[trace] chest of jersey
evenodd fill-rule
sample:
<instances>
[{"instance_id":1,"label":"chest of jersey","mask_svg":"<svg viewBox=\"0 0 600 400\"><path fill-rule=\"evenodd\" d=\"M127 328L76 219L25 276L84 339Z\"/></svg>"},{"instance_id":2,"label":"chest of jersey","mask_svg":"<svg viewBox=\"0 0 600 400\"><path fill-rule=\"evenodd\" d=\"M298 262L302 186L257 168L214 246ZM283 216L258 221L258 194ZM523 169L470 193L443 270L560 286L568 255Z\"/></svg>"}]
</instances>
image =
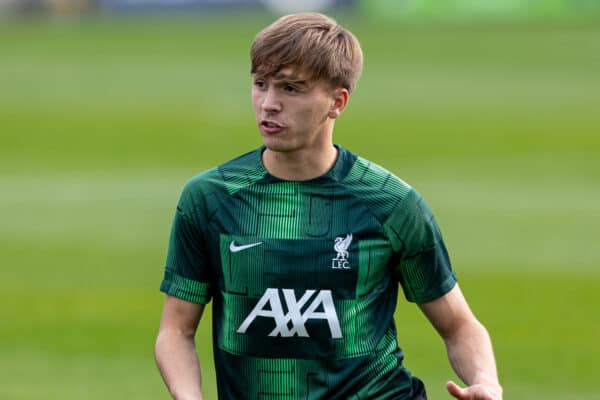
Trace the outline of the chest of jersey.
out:
<instances>
[{"instance_id":1,"label":"chest of jersey","mask_svg":"<svg viewBox=\"0 0 600 400\"><path fill-rule=\"evenodd\" d=\"M220 295L215 298L218 308L222 300L223 313L220 345L232 353L274 355L279 345L287 356L296 351L305 353L308 345L310 354L322 354L342 351L348 347L335 344L336 339L341 342L367 333L356 314L356 304L365 304L365 316L375 311L369 309L369 298L375 292L384 290L389 281L389 263L392 256L391 247L383 234L380 223L357 198L340 190L333 185L310 185L294 182L283 182L279 184L255 185L251 191L237 194L225 205L219 208L211 220L210 228L219 250L213 263L217 270ZM289 346L297 342L298 346Z\"/></svg>"},{"instance_id":2,"label":"chest of jersey","mask_svg":"<svg viewBox=\"0 0 600 400\"><path fill-rule=\"evenodd\" d=\"M259 296L268 288L313 289L329 289L334 291L337 298L349 299L366 294L370 289L369 284L380 280L391 257L391 248L383 233L380 223L356 197L339 189L333 184L319 185L296 182L282 182L277 184L254 185L250 190L237 194L219 208L211 219L211 235L218 244L218 259L213 260L222 283L221 290L242 295Z\"/></svg>"}]
</instances>

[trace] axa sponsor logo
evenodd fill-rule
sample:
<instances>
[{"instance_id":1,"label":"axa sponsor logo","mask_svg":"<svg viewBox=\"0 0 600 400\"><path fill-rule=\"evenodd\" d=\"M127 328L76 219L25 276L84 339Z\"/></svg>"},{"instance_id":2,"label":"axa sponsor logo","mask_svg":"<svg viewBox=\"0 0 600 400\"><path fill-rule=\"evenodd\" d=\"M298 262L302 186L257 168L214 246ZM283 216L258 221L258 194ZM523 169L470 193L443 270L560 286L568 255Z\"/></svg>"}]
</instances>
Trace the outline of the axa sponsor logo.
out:
<instances>
[{"instance_id":1,"label":"axa sponsor logo","mask_svg":"<svg viewBox=\"0 0 600 400\"><path fill-rule=\"evenodd\" d=\"M327 322L332 338L336 339L343 338L337 314L335 309L331 290L306 290L301 297L297 300L294 289L282 289L268 288L256 305L237 330L237 333L245 334L257 317L272 318L276 327L267 336L276 337L310 337L305 325L308 320L322 320ZM284 312L283 302L285 303L287 312Z\"/></svg>"},{"instance_id":2,"label":"axa sponsor logo","mask_svg":"<svg viewBox=\"0 0 600 400\"><path fill-rule=\"evenodd\" d=\"M347 234L346 237L336 237L334 241L334 249L337 253L336 257L332 259L331 268L334 269L350 269L350 264L348 260L349 253L348 250L353 238L353 234Z\"/></svg>"}]
</instances>

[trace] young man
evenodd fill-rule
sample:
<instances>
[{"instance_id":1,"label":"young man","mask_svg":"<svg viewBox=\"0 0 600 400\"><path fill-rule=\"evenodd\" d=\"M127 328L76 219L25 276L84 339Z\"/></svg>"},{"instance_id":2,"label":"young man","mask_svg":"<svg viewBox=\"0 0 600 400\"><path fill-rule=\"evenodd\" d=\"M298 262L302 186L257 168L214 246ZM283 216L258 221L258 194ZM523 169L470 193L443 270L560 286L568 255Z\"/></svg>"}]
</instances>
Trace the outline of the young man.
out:
<instances>
[{"instance_id":1,"label":"young man","mask_svg":"<svg viewBox=\"0 0 600 400\"><path fill-rule=\"evenodd\" d=\"M167 294L155 350L157 364L174 399L202 399L200 369L193 339L204 305L213 300L213 347L220 399L426 399L424 385L403 366L393 318L399 283L407 299L417 303L445 341L452 366L468 387L462 388L450 381L446 389L457 399L498 400L502 397L489 335L471 312L458 287L439 230L429 208L417 192L393 174L333 143L334 122L344 109L362 69L362 54L357 38L328 17L318 14L299 14L282 17L257 35L251 49L253 87L252 100L264 146L195 177L184 188L174 218L162 289Z\"/></svg>"}]
</instances>

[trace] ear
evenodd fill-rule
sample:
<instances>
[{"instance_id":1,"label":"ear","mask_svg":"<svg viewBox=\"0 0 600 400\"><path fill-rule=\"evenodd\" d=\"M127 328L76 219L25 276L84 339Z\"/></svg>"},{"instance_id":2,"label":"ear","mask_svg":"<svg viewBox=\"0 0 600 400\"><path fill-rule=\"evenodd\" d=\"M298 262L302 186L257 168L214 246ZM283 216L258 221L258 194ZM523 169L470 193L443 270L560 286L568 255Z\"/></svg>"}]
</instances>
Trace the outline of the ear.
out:
<instances>
[{"instance_id":1,"label":"ear","mask_svg":"<svg viewBox=\"0 0 600 400\"><path fill-rule=\"evenodd\" d=\"M328 117L334 119L338 118L345 108L348 102L349 98L349 93L347 89L343 88L336 88L333 94L333 97L330 109L329 108Z\"/></svg>"}]
</instances>

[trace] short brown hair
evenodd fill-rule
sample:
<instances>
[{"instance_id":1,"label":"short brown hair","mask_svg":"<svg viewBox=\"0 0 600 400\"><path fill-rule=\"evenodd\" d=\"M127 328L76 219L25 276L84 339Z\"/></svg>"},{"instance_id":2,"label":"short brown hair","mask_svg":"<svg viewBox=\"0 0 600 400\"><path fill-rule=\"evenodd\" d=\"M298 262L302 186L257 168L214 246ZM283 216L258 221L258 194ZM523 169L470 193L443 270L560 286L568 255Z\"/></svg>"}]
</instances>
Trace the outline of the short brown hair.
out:
<instances>
[{"instance_id":1,"label":"short brown hair","mask_svg":"<svg viewBox=\"0 0 600 400\"><path fill-rule=\"evenodd\" d=\"M283 16L257 34L251 47L251 72L266 75L272 74L287 66L297 67L306 72L314 79L323 79L332 85L346 88L349 92L353 90L362 70L363 58L361 47L355 36L331 18L319 13L300 13Z\"/></svg>"}]
</instances>

